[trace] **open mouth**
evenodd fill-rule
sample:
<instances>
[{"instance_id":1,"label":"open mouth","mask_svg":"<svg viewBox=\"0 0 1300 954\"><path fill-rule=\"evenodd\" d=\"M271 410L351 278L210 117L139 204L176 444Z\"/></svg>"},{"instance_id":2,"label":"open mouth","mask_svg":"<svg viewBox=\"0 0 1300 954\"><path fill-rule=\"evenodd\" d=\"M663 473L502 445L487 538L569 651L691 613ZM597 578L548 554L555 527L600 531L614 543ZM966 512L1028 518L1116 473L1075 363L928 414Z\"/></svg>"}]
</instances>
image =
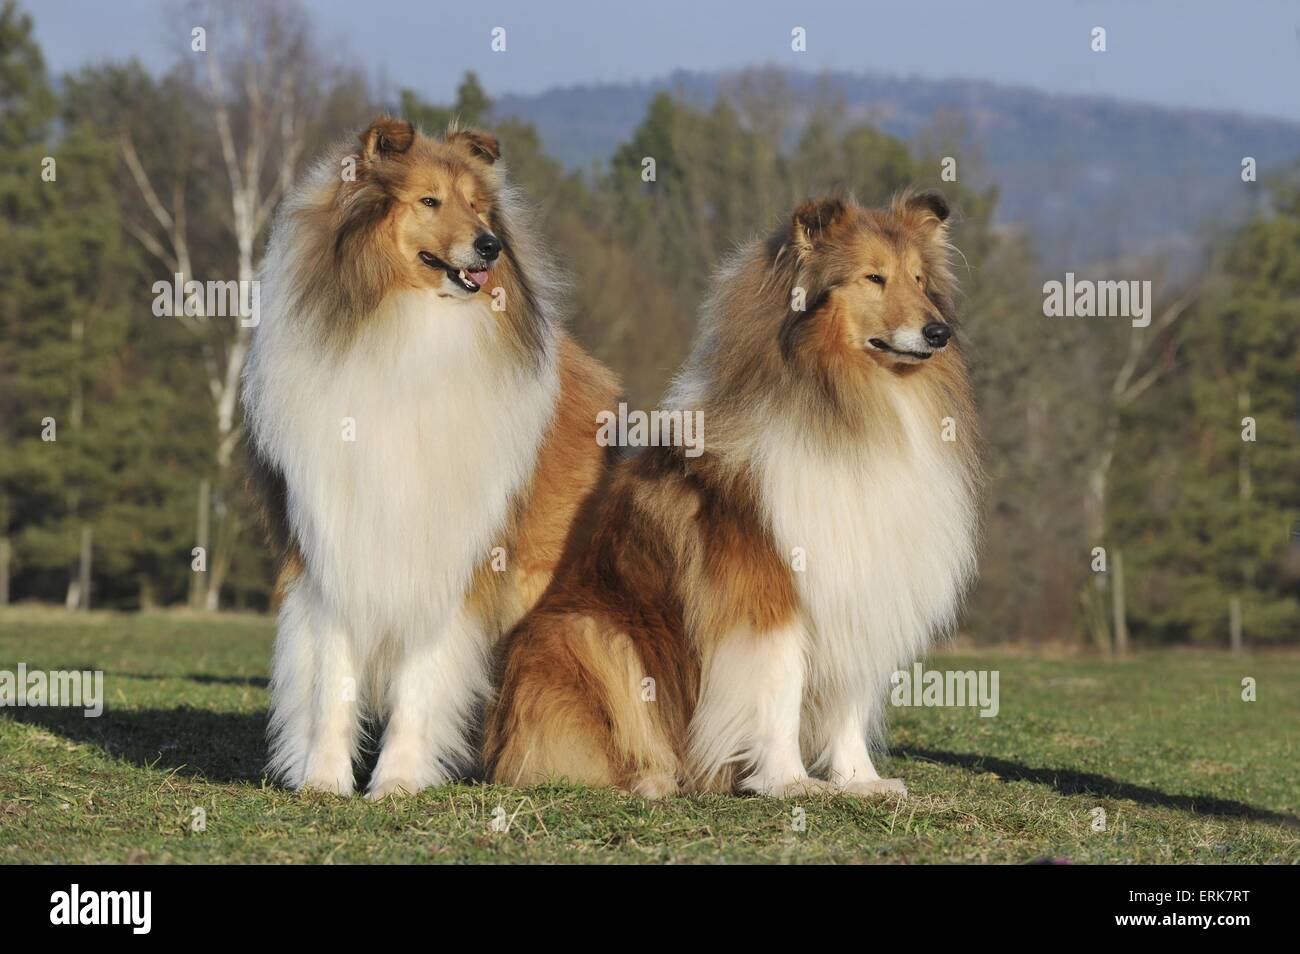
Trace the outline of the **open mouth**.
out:
<instances>
[{"instance_id":1,"label":"open mouth","mask_svg":"<svg viewBox=\"0 0 1300 954\"><path fill-rule=\"evenodd\" d=\"M868 343L872 348L880 351L914 359L922 361L927 360L935 354L939 349L923 352L919 352L895 348L878 338L871 338Z\"/></svg>"},{"instance_id":2,"label":"open mouth","mask_svg":"<svg viewBox=\"0 0 1300 954\"><path fill-rule=\"evenodd\" d=\"M445 272L448 278L467 292L471 294L478 292L486 283L489 273L487 269L475 269L455 268L428 252L419 251L419 259L428 267Z\"/></svg>"}]
</instances>

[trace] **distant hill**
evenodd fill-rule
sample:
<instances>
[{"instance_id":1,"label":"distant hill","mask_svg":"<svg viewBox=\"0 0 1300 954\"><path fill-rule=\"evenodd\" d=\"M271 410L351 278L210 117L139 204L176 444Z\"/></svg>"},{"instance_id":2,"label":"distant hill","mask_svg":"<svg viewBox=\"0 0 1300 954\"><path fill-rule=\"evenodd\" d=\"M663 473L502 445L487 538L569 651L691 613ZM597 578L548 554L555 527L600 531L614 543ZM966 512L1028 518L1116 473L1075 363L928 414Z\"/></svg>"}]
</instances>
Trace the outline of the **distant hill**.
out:
<instances>
[{"instance_id":1,"label":"distant hill","mask_svg":"<svg viewBox=\"0 0 1300 954\"><path fill-rule=\"evenodd\" d=\"M1045 265L1073 266L1117 255L1163 253L1183 266L1189 261L1203 223L1235 218L1259 191L1241 182L1241 158L1253 155L1263 176L1270 169L1300 162L1300 124L1228 113L1175 109L1113 99L1053 94L974 81L909 79L871 74L787 74L787 82L795 101L796 119L814 103L820 86L837 92L851 120L869 120L891 134L913 141L944 113L961 120L979 158L958 171L978 166L977 181L995 183L1001 191L999 222L1026 226L1035 237ZM549 152L570 167L585 169L604 162L643 118L649 99L665 88L707 106L735 75L678 72L660 81L557 88L532 96L502 96L495 105L498 115L514 115L537 125Z\"/></svg>"}]
</instances>

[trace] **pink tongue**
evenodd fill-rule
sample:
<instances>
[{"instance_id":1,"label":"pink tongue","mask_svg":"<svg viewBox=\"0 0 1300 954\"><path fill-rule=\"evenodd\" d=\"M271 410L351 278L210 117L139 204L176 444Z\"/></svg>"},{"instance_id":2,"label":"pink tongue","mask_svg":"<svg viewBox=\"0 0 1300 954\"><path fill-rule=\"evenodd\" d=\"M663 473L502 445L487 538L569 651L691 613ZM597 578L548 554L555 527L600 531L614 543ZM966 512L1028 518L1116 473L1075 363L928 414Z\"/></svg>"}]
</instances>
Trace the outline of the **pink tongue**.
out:
<instances>
[{"instance_id":1,"label":"pink tongue","mask_svg":"<svg viewBox=\"0 0 1300 954\"><path fill-rule=\"evenodd\" d=\"M466 274L472 281L482 287L486 283L488 276L488 271L484 270L482 271L467 271Z\"/></svg>"}]
</instances>

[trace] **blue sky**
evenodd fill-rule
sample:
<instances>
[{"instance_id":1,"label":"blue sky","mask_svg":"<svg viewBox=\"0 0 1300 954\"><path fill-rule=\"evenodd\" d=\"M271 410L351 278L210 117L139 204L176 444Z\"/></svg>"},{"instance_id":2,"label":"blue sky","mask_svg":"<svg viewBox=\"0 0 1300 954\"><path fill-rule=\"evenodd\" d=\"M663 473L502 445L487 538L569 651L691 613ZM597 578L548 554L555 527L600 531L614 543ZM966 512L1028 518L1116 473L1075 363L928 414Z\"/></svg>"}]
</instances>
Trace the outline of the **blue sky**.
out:
<instances>
[{"instance_id":1,"label":"blue sky","mask_svg":"<svg viewBox=\"0 0 1300 954\"><path fill-rule=\"evenodd\" d=\"M825 69L870 70L932 78L972 78L1059 92L1105 95L1175 106L1213 108L1300 120L1300 1L1283 0L860 0L839 3L781 0L749 0L726 3L703 0L498 0L489 4L409 0L317 0L308 4L326 49L354 58L394 86L411 86L432 99L448 99L464 69L477 69L489 93L534 93L556 85L655 78L679 68L704 70L772 63L814 72ZM188 50L188 18L165 0L26 0L50 66L56 73L92 61L136 55L152 68L164 68ZM791 52L790 30L797 25L807 29L808 52ZM1090 30L1098 25L1107 29L1107 53L1090 51ZM490 32L496 26L506 27L507 52L490 52Z\"/></svg>"}]
</instances>

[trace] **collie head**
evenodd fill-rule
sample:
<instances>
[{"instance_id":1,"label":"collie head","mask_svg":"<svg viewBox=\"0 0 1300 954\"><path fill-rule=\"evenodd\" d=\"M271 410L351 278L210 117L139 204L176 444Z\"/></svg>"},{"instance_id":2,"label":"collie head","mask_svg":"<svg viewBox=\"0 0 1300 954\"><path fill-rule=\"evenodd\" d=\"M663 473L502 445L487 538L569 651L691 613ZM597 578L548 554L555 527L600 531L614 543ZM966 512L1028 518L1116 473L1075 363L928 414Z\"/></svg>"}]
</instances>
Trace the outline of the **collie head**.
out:
<instances>
[{"instance_id":1,"label":"collie head","mask_svg":"<svg viewBox=\"0 0 1300 954\"><path fill-rule=\"evenodd\" d=\"M955 283L949 263L949 206L939 193L908 191L884 208L869 209L834 195L805 202L769 238L750 243L722 268L702 315L700 337L668 403L699 408L722 420L713 433L740 439L744 431L775 419L795 423L811 440L820 435L833 445L887 428L901 399L972 421L967 377L956 332Z\"/></svg>"},{"instance_id":2,"label":"collie head","mask_svg":"<svg viewBox=\"0 0 1300 954\"><path fill-rule=\"evenodd\" d=\"M791 252L788 272L812 299L813 308L792 309L782 328L782 345L791 356L820 362L837 357L863 364L863 360L899 375L945 351L952 337L952 278L947 259L948 204L935 191L904 195L886 210L863 209L832 197L804 203L795 210L785 243Z\"/></svg>"},{"instance_id":3,"label":"collie head","mask_svg":"<svg viewBox=\"0 0 1300 954\"><path fill-rule=\"evenodd\" d=\"M522 353L543 353L549 344L554 273L530 237L518 199L505 182L498 140L484 131L451 128L441 139L424 135L407 121L381 116L359 134L356 146L339 148L321 162L287 200L272 235L264 277L287 276L285 310L317 324L321 336L332 343L349 342L390 296L414 290L444 303L494 311Z\"/></svg>"}]
</instances>

